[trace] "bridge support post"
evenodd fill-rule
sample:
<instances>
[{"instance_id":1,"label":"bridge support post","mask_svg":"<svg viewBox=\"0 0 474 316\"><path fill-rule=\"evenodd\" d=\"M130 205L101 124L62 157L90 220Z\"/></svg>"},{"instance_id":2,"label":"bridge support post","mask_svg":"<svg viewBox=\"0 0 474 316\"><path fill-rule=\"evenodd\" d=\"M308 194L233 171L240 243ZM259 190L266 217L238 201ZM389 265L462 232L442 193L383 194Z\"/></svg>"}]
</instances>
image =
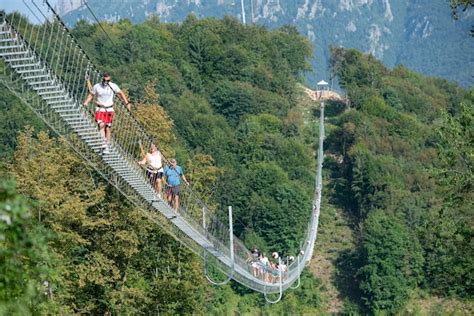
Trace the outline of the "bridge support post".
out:
<instances>
[{"instance_id":1,"label":"bridge support post","mask_svg":"<svg viewBox=\"0 0 474 316\"><path fill-rule=\"evenodd\" d=\"M206 250L203 250L204 268L204 273L206 278L211 284L221 286L219 285L224 285L228 283L231 279L235 270L234 250L233 235L233 228L232 207L230 206L228 207L229 227L229 233L230 237L229 241L230 245L229 245L231 264L231 270L229 274L225 280L220 282L217 282L211 279L208 273L208 266L207 255ZM206 228L206 220L205 218L206 214L206 210L204 206L202 210L203 217L202 222L204 230Z\"/></svg>"},{"instance_id":2,"label":"bridge support post","mask_svg":"<svg viewBox=\"0 0 474 316\"><path fill-rule=\"evenodd\" d=\"M228 209L229 225L229 229L230 241L229 239L230 247L230 256L232 264L233 267L235 261L234 258L234 252L233 227L233 221L232 210L232 206L229 206Z\"/></svg>"},{"instance_id":3,"label":"bridge support post","mask_svg":"<svg viewBox=\"0 0 474 316\"><path fill-rule=\"evenodd\" d=\"M205 231L206 229L206 208L204 207L202 207L202 226Z\"/></svg>"}]
</instances>

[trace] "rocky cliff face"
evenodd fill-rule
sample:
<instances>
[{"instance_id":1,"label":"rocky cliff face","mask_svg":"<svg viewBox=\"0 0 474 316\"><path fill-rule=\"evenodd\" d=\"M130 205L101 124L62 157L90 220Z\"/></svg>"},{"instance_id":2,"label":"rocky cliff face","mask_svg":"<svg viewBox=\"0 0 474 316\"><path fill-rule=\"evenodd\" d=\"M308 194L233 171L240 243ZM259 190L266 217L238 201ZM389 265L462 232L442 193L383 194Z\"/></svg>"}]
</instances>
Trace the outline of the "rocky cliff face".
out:
<instances>
[{"instance_id":1,"label":"rocky cliff face","mask_svg":"<svg viewBox=\"0 0 474 316\"><path fill-rule=\"evenodd\" d=\"M58 0L56 6L57 12L62 15L64 15L70 12L83 6L84 4L84 0Z\"/></svg>"},{"instance_id":2,"label":"rocky cliff face","mask_svg":"<svg viewBox=\"0 0 474 316\"><path fill-rule=\"evenodd\" d=\"M318 78L327 77L328 45L354 47L377 57L390 67L401 64L422 73L458 81L465 86L471 86L474 81L473 77L474 61L471 55L474 50L474 39L469 36L469 30L474 22L473 10L463 13L458 21L452 21L448 1L443 0L278 0L244 0L246 22L275 27L285 24L294 24L313 43L315 56L312 62L316 72L307 75L311 84ZM96 0L88 0L96 15L102 19L113 21L126 17L134 22L140 22L152 15L158 15L163 22L180 22L191 12L199 17L232 15L242 20L241 0L124 0L115 2ZM83 0L58 0L58 8L68 23L73 24L77 19L82 18L92 21L92 17L88 11L84 9Z\"/></svg>"}]
</instances>

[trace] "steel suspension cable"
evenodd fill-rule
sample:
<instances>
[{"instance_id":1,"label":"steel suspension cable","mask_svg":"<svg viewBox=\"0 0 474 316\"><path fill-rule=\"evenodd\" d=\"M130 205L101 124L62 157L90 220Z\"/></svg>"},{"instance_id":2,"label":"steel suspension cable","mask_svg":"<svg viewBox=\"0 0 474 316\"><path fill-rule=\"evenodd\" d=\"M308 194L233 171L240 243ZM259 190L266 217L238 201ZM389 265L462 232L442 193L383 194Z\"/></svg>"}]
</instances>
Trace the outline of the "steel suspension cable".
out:
<instances>
[{"instance_id":1,"label":"steel suspension cable","mask_svg":"<svg viewBox=\"0 0 474 316\"><path fill-rule=\"evenodd\" d=\"M60 19L54 13L51 27L45 26L44 31L48 36L40 43L42 48L37 50L45 60L44 64L49 63L54 73L50 77L56 80L59 88L71 91L77 101L83 98L88 91L87 86L84 81L82 74L89 70L89 65L94 73L94 81L98 81L100 74L94 67L92 63L84 62L88 58L82 49L78 50L77 64L72 63L71 72L74 76L68 76L65 65L70 58L69 53L72 46L68 46L67 42L75 39L69 39L67 30ZM123 168L134 170L138 169L135 160L139 157L137 145L139 139L143 139L148 146L152 141L140 126L138 122L124 106L117 106L117 120L125 130L117 128L114 132L117 156L125 158L115 167L118 173ZM194 213L202 201L195 198L191 189L185 186L183 203L180 208L184 218L191 224L196 231L210 234L210 240L221 241L214 246L223 253L228 254L228 247L230 243L228 236L228 231L216 218L211 220L211 229L207 230L196 223ZM248 251L239 240L234 240L233 247L243 253L235 258L241 267L248 268L245 262ZM56 93L55 86L42 86L38 94L45 95ZM110 173L109 180L125 186L125 180L118 175ZM124 194L135 202L139 196L125 188ZM315 230L309 230L307 240L313 245ZM79 129L84 125L68 120L70 128ZM50 113L54 118L54 122L60 123L61 118L54 113ZM27 35L32 39L31 33L34 28L26 28ZM18 64L12 59L8 59L13 67ZM21 16L18 23L20 30L23 23ZM49 42L44 54L44 42ZM250 286L256 287L260 286L257 282ZM88 114L88 120L93 121L92 116ZM317 175L317 181L321 182L321 177ZM76 92L76 85L82 89ZM316 200L316 204L320 203L320 197ZM291 272L299 273L294 268ZM317 188L320 194L320 184ZM57 114L63 110L56 110ZM42 108L46 109L43 102ZM236 275L237 279L242 276ZM311 223L315 222L313 217Z\"/></svg>"},{"instance_id":2,"label":"steel suspension cable","mask_svg":"<svg viewBox=\"0 0 474 316\"><path fill-rule=\"evenodd\" d=\"M96 22L97 22L99 26L106 35L107 37L114 46L115 44L109 35L105 30L98 19L95 14L92 10L87 1L88 0L83 0L84 2L84 3L91 14L94 18Z\"/></svg>"}]
</instances>

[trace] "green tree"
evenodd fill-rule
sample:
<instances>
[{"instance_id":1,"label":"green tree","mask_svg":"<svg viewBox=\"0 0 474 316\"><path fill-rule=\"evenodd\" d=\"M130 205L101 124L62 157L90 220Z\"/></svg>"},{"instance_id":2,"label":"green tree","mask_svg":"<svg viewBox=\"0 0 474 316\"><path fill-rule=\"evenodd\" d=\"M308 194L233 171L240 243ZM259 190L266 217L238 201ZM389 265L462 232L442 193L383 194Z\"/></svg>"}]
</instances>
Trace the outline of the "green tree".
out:
<instances>
[{"instance_id":1,"label":"green tree","mask_svg":"<svg viewBox=\"0 0 474 316\"><path fill-rule=\"evenodd\" d=\"M285 173L276 163L261 162L250 165L248 169L242 172L242 176L245 181L246 190L245 200L235 211L237 217L264 239L272 251L279 251L287 254L296 253L299 247L299 242L303 237L303 233L307 228L307 221L310 211L310 198L298 181L290 181Z\"/></svg>"},{"instance_id":2,"label":"green tree","mask_svg":"<svg viewBox=\"0 0 474 316\"><path fill-rule=\"evenodd\" d=\"M453 115L444 112L444 122L438 130L439 136L439 164L433 169L433 175L441 187L440 192L443 198L443 206L435 212L431 212L427 218L426 229L422 233L422 239L426 254L426 265L425 269L427 285L437 293L441 295L454 294L467 297L472 297L474 286L474 274L472 270L474 254L473 240L474 232L472 225L474 196L473 192L474 184L474 112L473 108L474 100L474 90L471 89L459 106L459 110Z\"/></svg>"},{"instance_id":3,"label":"green tree","mask_svg":"<svg viewBox=\"0 0 474 316\"><path fill-rule=\"evenodd\" d=\"M211 97L211 104L216 108L217 112L223 115L234 126L236 126L242 117L246 114L256 113L254 107L256 104L255 100L249 90L252 89L251 85L247 83L231 82L223 82L216 90Z\"/></svg>"},{"instance_id":4,"label":"green tree","mask_svg":"<svg viewBox=\"0 0 474 316\"><path fill-rule=\"evenodd\" d=\"M0 315L27 315L48 312L60 312L60 309L54 309L54 304L47 302L54 296L51 286L57 277L57 272L53 271L57 268L58 259L50 252L48 245L48 239L52 236L50 231L35 223L26 198L16 193L14 180L1 179L0 184L0 305Z\"/></svg>"},{"instance_id":5,"label":"green tree","mask_svg":"<svg viewBox=\"0 0 474 316\"><path fill-rule=\"evenodd\" d=\"M460 103L459 108L454 115L443 113L444 122L438 130L440 138L438 144L440 163L438 168L436 168L436 178L438 182L446 188L447 199L446 200L451 206L464 208L462 214L469 214L469 201L473 201L474 175L474 92L472 88L464 100Z\"/></svg>"},{"instance_id":6,"label":"green tree","mask_svg":"<svg viewBox=\"0 0 474 316\"><path fill-rule=\"evenodd\" d=\"M136 108L135 109L134 114L147 131L149 136L156 142L160 150L165 156L170 157L174 156L175 154L173 146L176 142L176 137L173 130L174 125L172 120L166 112L163 107L160 106L159 101L159 96L156 92L154 82L149 82L144 89L144 100L135 103ZM147 152L149 148L142 148Z\"/></svg>"},{"instance_id":7,"label":"green tree","mask_svg":"<svg viewBox=\"0 0 474 316\"><path fill-rule=\"evenodd\" d=\"M310 208L314 177L314 160L310 142L302 143L298 123L304 120L297 115L295 83L307 68L307 58L310 53L308 42L291 27L270 31L260 26L244 26L231 17L222 20L189 18L182 24L162 24L156 18L135 26L128 20L102 24L114 42L107 41L99 26L81 22L72 32L101 68L112 73L122 88L128 91L135 105L134 114L167 154L174 154L184 163L191 182L208 203L218 211L218 205L235 205L236 223L245 240L246 235L277 251L294 254L304 233ZM54 232L50 245L52 253L62 259L58 280L54 282L56 303L64 306L63 313L117 314L206 313L206 303L219 294L205 285L200 262L147 219L141 210L135 208L96 175L93 170L70 151L62 140L29 130L20 135L10 171L17 178L19 191L36 202L33 212L41 225ZM299 302L305 302L309 311L319 305L318 285L309 277L308 289L297 295L290 295L283 309L262 307L262 312L286 313L301 308ZM254 294L243 296L240 310L249 310L252 303L264 306L263 297ZM119 135L120 127L116 125L115 136ZM239 144L239 136L245 143Z\"/></svg>"},{"instance_id":8,"label":"green tree","mask_svg":"<svg viewBox=\"0 0 474 316\"><path fill-rule=\"evenodd\" d=\"M456 19L458 18L457 13L457 12L460 6L461 7L463 12L469 9L469 7L474 7L474 0L450 0L450 4L452 12L453 17Z\"/></svg>"},{"instance_id":9,"label":"green tree","mask_svg":"<svg viewBox=\"0 0 474 316\"><path fill-rule=\"evenodd\" d=\"M179 245L161 231L157 225L143 214L144 210L137 209L130 205L116 192L96 178L92 170L63 143L40 132L37 139L33 137L33 132L28 130L19 135L18 146L11 169L18 182L19 191L37 201L33 211L44 226L53 231L55 236L50 242L51 252L62 259L58 282L52 283L55 290L55 300L67 313L78 312L100 314L107 313L130 314L156 312L156 301L160 298L159 311L174 310L180 313L190 313L197 301L202 300L204 283L197 258L193 257L185 249L178 251ZM170 284L169 279L179 269L183 275ZM169 256L156 257L161 248L165 248ZM167 295L159 290L166 285L169 292L174 291L175 295ZM177 293L190 296L186 301L180 298ZM174 271L165 278L160 278L170 269ZM141 251L151 245L156 245L149 251ZM63 174L75 175L66 178Z\"/></svg>"},{"instance_id":10,"label":"green tree","mask_svg":"<svg viewBox=\"0 0 474 316\"><path fill-rule=\"evenodd\" d=\"M45 129L43 122L24 104L2 85L0 83L0 138L2 141L0 144L0 156L4 159L11 156L17 145L17 132L23 129L27 125L33 126L37 129ZM5 71L0 64L0 72Z\"/></svg>"},{"instance_id":11,"label":"green tree","mask_svg":"<svg viewBox=\"0 0 474 316\"><path fill-rule=\"evenodd\" d=\"M378 210L371 213L364 224L360 254L360 267L357 273L361 281L360 288L363 294L362 298L366 306L371 312L383 311L394 313L403 307L409 296L409 291L420 282L421 271L423 263L423 256L420 246L400 220L394 216L389 216Z\"/></svg>"}]
</instances>

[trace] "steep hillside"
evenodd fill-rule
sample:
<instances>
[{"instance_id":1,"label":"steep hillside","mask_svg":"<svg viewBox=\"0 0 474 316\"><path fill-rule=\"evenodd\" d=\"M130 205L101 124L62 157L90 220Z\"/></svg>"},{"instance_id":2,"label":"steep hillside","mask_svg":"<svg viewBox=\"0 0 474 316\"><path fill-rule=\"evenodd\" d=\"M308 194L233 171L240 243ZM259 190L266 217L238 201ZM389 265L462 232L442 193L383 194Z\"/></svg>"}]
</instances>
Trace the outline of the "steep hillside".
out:
<instances>
[{"instance_id":1,"label":"steep hillside","mask_svg":"<svg viewBox=\"0 0 474 316\"><path fill-rule=\"evenodd\" d=\"M462 307L465 313L472 308L473 255L472 240L474 215L472 211L474 161L473 157L474 113L474 91L466 92L443 80L427 78L401 67L390 70L371 57L354 50L333 49L331 59L333 69L351 99L351 106L347 108L334 107L335 115L329 119L326 171L329 171L326 196L336 208L334 215L339 207L349 218L355 237L345 239L346 243L356 242L353 248L341 245L334 262L336 269L334 279L342 296L359 306L364 313L383 310L393 313L403 311L409 299L416 298L419 288L435 296L450 296L468 300L468 307ZM439 309L450 309L449 304ZM338 221L329 218L329 223ZM339 235L345 234L339 229Z\"/></svg>"},{"instance_id":2,"label":"steep hillside","mask_svg":"<svg viewBox=\"0 0 474 316\"><path fill-rule=\"evenodd\" d=\"M274 0L244 1L247 24L252 22L269 27L277 27L286 24L295 25L301 33L311 41L315 54L311 62L315 71L307 74L311 84L328 77L328 68L329 46L355 48L373 55L389 67L402 64L411 69L430 76L435 76L457 81L467 87L473 85L473 77L474 61L470 52L474 51L474 41L469 36L470 29L474 23L473 10L459 14L459 20L452 21L448 0L405 0L401 1L345 0L330 1L312 0L286 1ZM101 20L116 21L124 17L136 23L143 21L151 15L156 15L164 22L182 22L188 14L194 13L198 17L222 17L226 15L241 17L242 13L239 0L147 0L143 1L133 0L119 1L110 3L98 0L88 0L90 6ZM57 3L68 24L73 24L79 19L93 21L93 17L80 0L64 0Z\"/></svg>"},{"instance_id":3,"label":"steep hillside","mask_svg":"<svg viewBox=\"0 0 474 316\"><path fill-rule=\"evenodd\" d=\"M0 226L2 259L0 278L0 313L101 314L320 314L328 311L365 314L414 312L413 304L421 304L428 313L451 311L453 306L460 306L462 313L472 314L474 257L472 243L474 95L443 79L428 78L399 66L391 71L373 57L352 49L332 49L329 64L351 100L349 107L337 102L327 102L326 140L323 203L319 235L312 264L303 274L301 288L285 293L281 304L267 305L262 297L233 283L220 289L208 286L203 277L201 261L140 215L57 139L45 133L22 128L30 122L42 129L19 102L2 87L0 109L5 115L0 116L0 127L23 130L14 142L11 131L1 131L8 142L1 173L15 177L18 191L32 203L27 208L9 182L0 186ZM318 105L302 98L298 85L311 52L310 43L291 26L269 30L256 26L242 26L235 18L200 19L190 16L181 24L166 24L154 19L136 25L124 20L105 27L113 41L108 41L99 26L80 23L71 31L94 61L113 74L114 80L130 94L135 115L166 149L175 153L194 187L210 204L234 207L235 231L249 247L255 246L267 253L277 250L283 257L297 252L307 224L313 191ZM48 279L54 300L44 293L43 282ZM16 216L6 216L14 208ZM18 124L7 124L13 117ZM16 220L11 226L5 218Z\"/></svg>"},{"instance_id":4,"label":"steep hillside","mask_svg":"<svg viewBox=\"0 0 474 316\"><path fill-rule=\"evenodd\" d=\"M234 206L234 232L245 241L248 247L257 246L267 254L277 251L284 257L298 252L311 208L315 162L311 149L315 138L302 138L310 129L302 126L300 116L294 110L297 104L299 74L308 68L309 44L293 27L284 27L271 31L257 27L245 27L232 18L198 20L190 16L182 25L164 24L155 19L136 25L123 21L110 26L112 42L104 43L102 30L96 25L79 24L72 32L94 61L113 75L114 80L129 93L135 115L156 138L159 148L176 155L196 193L215 207L218 215L225 214L226 205ZM5 101L0 103L2 113L13 112L21 130L16 142L11 140L5 158L8 162L0 174L7 173L16 180L18 193L33 201L28 210L23 210L30 217L13 225L4 224L10 208L3 206L19 198L10 183L0 186L0 235L7 236L0 249L6 256L6 264L1 263L0 313L15 314L35 313L68 314L80 313L99 314L204 314L230 312L280 313L289 312L316 314L322 312L319 281L305 271L301 288L288 293L279 305L266 305L263 296L233 283L222 288L211 287L205 281L201 260L162 232L159 226L145 219L137 209L123 200L116 190L108 186L60 140L44 132L22 128L28 123L30 114L25 115L17 108L25 108L4 88L0 88ZM30 245L25 233L31 226L43 232L44 238ZM41 287L44 280L48 281L53 298L44 295ZM15 257L15 251L31 253L32 257ZM9 116L0 116L0 126L7 126ZM37 253L48 253L39 264ZM16 242L23 235L26 244ZM0 135L12 136L3 130ZM39 271L30 268L39 265ZM23 274L29 278L19 280Z\"/></svg>"}]
</instances>

